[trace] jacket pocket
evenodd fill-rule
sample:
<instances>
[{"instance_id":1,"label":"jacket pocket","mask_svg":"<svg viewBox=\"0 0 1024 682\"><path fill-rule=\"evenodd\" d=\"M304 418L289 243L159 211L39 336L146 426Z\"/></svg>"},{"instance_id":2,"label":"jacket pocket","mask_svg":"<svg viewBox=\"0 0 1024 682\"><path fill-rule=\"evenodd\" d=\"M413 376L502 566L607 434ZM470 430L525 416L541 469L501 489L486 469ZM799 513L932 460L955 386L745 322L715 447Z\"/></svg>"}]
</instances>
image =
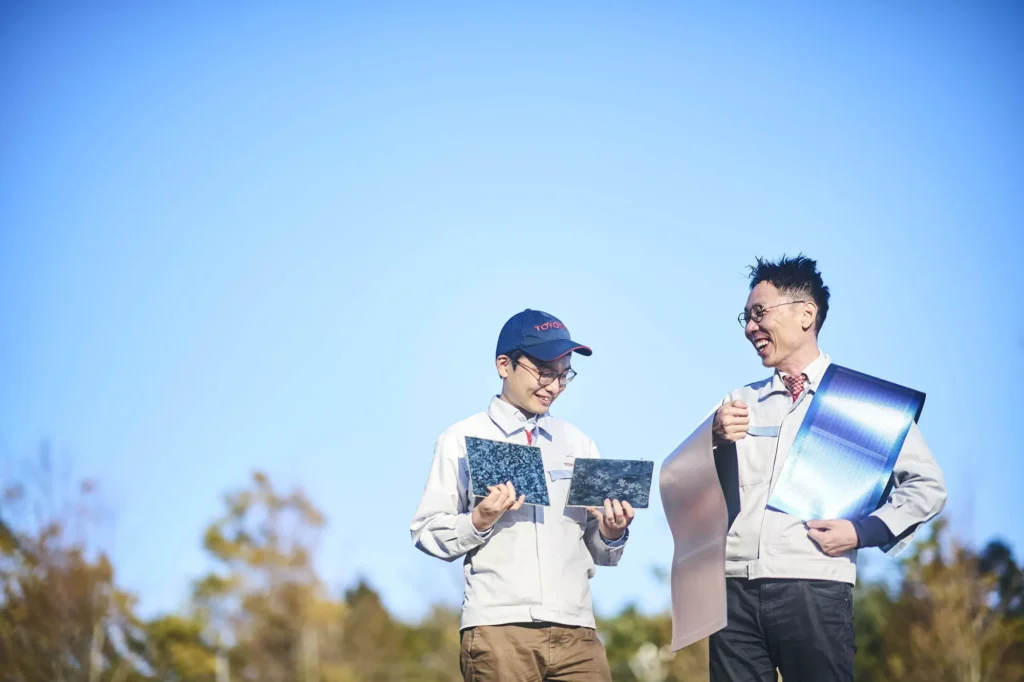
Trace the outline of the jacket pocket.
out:
<instances>
[{"instance_id":1,"label":"jacket pocket","mask_svg":"<svg viewBox=\"0 0 1024 682\"><path fill-rule=\"evenodd\" d=\"M562 548L562 564L564 568L560 573L557 597L563 608L571 612L576 612L590 603L589 580L595 573L595 563L583 539L586 526L586 518L581 523L574 518L577 512L587 513L584 509L566 508L564 513L559 517L558 527L562 537L560 544Z\"/></svg>"},{"instance_id":2,"label":"jacket pocket","mask_svg":"<svg viewBox=\"0 0 1024 682\"><path fill-rule=\"evenodd\" d=\"M741 488L762 484L771 479L772 470L777 450L779 427L768 427L760 426L750 428L746 437L737 442L739 484Z\"/></svg>"},{"instance_id":3,"label":"jacket pocket","mask_svg":"<svg viewBox=\"0 0 1024 682\"><path fill-rule=\"evenodd\" d=\"M468 558L465 568L466 581L465 598L467 603L471 602L478 606L507 606L539 603L535 531L534 524L508 522L504 518L496 524L492 535L485 544L474 550Z\"/></svg>"},{"instance_id":4,"label":"jacket pocket","mask_svg":"<svg viewBox=\"0 0 1024 682\"><path fill-rule=\"evenodd\" d=\"M828 580L805 580L806 588L813 594L831 600L843 603L849 603L852 599L852 589L849 584L841 582Z\"/></svg>"},{"instance_id":5,"label":"jacket pocket","mask_svg":"<svg viewBox=\"0 0 1024 682\"><path fill-rule=\"evenodd\" d=\"M845 558L849 559L856 550L852 549L836 557L831 557L823 551L817 543L810 537L808 529L803 521L789 514L772 509L767 509L762 531L766 539L765 543L772 555L799 562L801 558L826 559L840 563Z\"/></svg>"}]
</instances>

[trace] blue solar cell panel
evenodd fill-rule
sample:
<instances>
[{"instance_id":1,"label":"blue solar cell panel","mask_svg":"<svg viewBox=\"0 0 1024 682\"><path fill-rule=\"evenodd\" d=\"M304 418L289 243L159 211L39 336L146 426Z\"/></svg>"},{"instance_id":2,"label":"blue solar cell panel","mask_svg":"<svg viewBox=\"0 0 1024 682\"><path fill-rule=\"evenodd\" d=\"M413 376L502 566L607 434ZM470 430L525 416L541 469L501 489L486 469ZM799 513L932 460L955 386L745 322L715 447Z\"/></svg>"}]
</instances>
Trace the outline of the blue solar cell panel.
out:
<instances>
[{"instance_id":1,"label":"blue solar cell panel","mask_svg":"<svg viewBox=\"0 0 1024 682\"><path fill-rule=\"evenodd\" d=\"M833 364L825 372L788 455L782 472L767 506L803 519L860 519L878 508L911 424L919 419L925 399L924 393Z\"/></svg>"}]
</instances>

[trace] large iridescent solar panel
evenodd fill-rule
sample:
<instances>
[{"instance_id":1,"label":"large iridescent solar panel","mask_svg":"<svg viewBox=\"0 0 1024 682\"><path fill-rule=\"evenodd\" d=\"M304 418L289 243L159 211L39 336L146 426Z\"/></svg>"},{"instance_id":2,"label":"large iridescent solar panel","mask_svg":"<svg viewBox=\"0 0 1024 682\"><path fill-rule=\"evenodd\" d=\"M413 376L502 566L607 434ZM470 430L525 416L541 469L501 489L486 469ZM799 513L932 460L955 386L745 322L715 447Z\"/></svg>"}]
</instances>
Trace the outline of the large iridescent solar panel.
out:
<instances>
[{"instance_id":1,"label":"large iridescent solar panel","mask_svg":"<svg viewBox=\"0 0 1024 682\"><path fill-rule=\"evenodd\" d=\"M790 450L768 506L802 519L859 519L868 515L879 506L911 424L919 419L925 399L924 393L833 364L826 370Z\"/></svg>"}]
</instances>

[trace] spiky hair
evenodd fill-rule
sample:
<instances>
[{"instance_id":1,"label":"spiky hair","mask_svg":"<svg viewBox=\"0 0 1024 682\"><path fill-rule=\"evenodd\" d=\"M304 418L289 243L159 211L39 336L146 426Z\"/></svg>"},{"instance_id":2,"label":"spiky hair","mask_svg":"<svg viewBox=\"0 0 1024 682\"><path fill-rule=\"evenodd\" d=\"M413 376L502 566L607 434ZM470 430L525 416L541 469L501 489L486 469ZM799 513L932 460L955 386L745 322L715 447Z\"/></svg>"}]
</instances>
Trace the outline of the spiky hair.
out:
<instances>
[{"instance_id":1,"label":"spiky hair","mask_svg":"<svg viewBox=\"0 0 1024 682\"><path fill-rule=\"evenodd\" d=\"M811 298L817 306L817 314L815 322L816 332L820 332L828 313L830 293L828 287L824 285L822 277L818 270L816 261L801 255L789 259L784 255L776 262L758 257L754 265L749 266L751 290L761 282L768 282L786 296L806 296Z\"/></svg>"}]
</instances>

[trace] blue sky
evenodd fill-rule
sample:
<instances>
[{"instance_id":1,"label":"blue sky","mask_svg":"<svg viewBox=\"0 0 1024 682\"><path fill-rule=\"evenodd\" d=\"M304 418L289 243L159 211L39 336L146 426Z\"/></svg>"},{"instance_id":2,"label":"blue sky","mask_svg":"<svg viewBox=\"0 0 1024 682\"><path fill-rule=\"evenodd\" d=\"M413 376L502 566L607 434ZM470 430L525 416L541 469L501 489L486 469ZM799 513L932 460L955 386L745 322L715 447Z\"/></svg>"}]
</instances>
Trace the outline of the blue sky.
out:
<instances>
[{"instance_id":1,"label":"blue sky","mask_svg":"<svg viewBox=\"0 0 1024 682\"><path fill-rule=\"evenodd\" d=\"M921 426L948 478L950 517L961 536L976 542L1002 536L1024 552L1018 482L1024 474L1015 391L1024 379L1024 327L1017 267L1024 255L1024 23L1014 3L910 3L836 6L744 3L717 10L673 3L461 5L209 3L6 4L0 12L0 459L8 472L48 438L77 474L99 478L112 516L102 540L147 613L179 607L206 566L199 535L221 509L222 497L260 467L282 486L302 485L332 521L318 560L327 581L339 588L366 574L396 612L412 619L434 601L460 600L459 569L414 551L406 531L427 474L434 440L449 424L484 408L497 386L492 349L503 321L526 306L555 313L596 353L573 363L580 375L553 410L592 435L605 457L664 459L725 391L766 375L734 319L746 297L745 267L755 256L805 253L817 259L834 297L820 343L837 362L927 392ZM671 538L657 501L637 518L625 560L594 579L596 607L606 613L632 600L652 610L667 604L667 589L650 576L671 557Z\"/></svg>"}]
</instances>

